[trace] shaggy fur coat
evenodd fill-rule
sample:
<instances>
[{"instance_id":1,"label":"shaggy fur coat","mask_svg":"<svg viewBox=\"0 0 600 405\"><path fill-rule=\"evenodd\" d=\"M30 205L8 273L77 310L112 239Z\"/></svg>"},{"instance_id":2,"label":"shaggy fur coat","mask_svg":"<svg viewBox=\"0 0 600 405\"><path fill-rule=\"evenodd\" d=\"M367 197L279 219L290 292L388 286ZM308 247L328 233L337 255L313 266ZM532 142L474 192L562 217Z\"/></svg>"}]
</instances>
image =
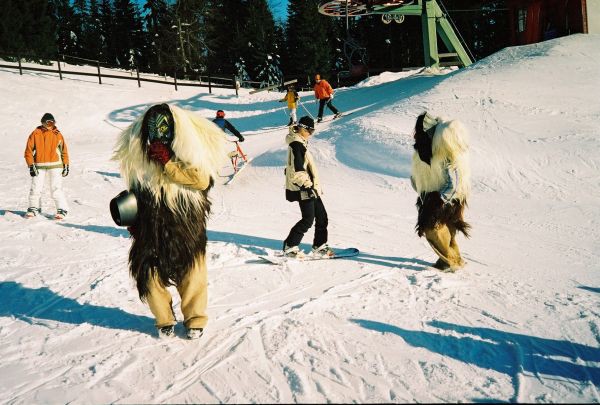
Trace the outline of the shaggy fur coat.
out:
<instances>
[{"instance_id":1,"label":"shaggy fur coat","mask_svg":"<svg viewBox=\"0 0 600 405\"><path fill-rule=\"evenodd\" d=\"M178 285L199 256L205 254L207 238L206 233L206 223L211 205L207 195L219 168L227 162L226 141L223 131L210 121L175 106L168 106L172 114L174 123L174 138L170 146L173 152L172 161L177 161L181 167L190 169L211 177L207 189L200 190L179 184L166 175L164 166L148 158L148 146L147 131L142 131L144 116L142 116L121 133L112 158L120 163L120 172L130 191L136 194L138 204L138 217L132 234L133 240L129 255L130 273L136 281L139 295L143 301L148 296L148 280L157 275L163 285Z\"/></svg>"},{"instance_id":2,"label":"shaggy fur coat","mask_svg":"<svg viewBox=\"0 0 600 405\"><path fill-rule=\"evenodd\" d=\"M457 120L448 121L437 116L437 125L426 132L422 127L422 119L417 121L415 132L415 151L412 158L412 173L411 178L413 185L419 195L417 206L419 214L416 228L418 235L422 236L425 230L434 228L438 224L445 224L453 227L468 236L469 225L463 219L463 212L470 194L470 171L468 153L468 134L466 128ZM451 201L445 205L441 197L440 192L448 180L448 171L457 171L458 182L455 186L455 192Z\"/></svg>"}]
</instances>

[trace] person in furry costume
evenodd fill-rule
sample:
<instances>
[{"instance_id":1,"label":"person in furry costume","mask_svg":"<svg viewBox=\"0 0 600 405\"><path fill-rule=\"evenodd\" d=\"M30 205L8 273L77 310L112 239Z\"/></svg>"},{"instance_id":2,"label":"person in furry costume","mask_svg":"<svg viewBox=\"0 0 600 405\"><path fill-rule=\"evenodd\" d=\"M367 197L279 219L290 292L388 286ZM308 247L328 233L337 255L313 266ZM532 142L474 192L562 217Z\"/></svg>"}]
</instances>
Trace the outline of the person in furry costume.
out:
<instances>
[{"instance_id":1,"label":"person in furry costume","mask_svg":"<svg viewBox=\"0 0 600 405\"><path fill-rule=\"evenodd\" d=\"M433 266L441 270L455 271L465 266L456 239L456 233L460 230L467 238L470 225L463 220L463 214L470 192L470 171L468 157L468 135L465 127L457 120L448 121L425 112L418 116L415 127L415 139L411 179L412 186L419 195L417 202L418 218L416 230L420 238L423 234L439 258Z\"/></svg>"},{"instance_id":2,"label":"person in furry costume","mask_svg":"<svg viewBox=\"0 0 600 405\"><path fill-rule=\"evenodd\" d=\"M133 239L129 256L130 272L137 285L140 300L147 302L155 318L160 337L173 336L176 321L172 307L172 298L166 286L175 285L181 297L181 307L188 338L199 338L207 323L207 273L205 256L207 240L206 223L211 207L208 194L218 169L227 160L226 141L222 131L210 121L174 106L162 104L153 106L121 134L116 146L113 159L120 162L120 171L130 191L135 194L138 206L136 223L130 230Z\"/></svg>"}]
</instances>

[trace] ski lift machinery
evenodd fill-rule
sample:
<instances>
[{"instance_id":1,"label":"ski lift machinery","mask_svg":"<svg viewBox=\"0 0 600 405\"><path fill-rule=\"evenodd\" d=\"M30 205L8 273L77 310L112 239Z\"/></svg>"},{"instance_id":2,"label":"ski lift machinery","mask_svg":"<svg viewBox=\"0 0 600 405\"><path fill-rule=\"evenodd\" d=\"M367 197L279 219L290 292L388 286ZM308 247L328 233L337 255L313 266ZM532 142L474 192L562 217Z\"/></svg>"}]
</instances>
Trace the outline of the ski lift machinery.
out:
<instances>
[{"instance_id":1,"label":"ski lift machinery","mask_svg":"<svg viewBox=\"0 0 600 405\"><path fill-rule=\"evenodd\" d=\"M349 35L348 18L374 14L382 14L382 21L387 24L393 21L397 23L403 22L405 16L421 16L424 51L425 66L437 68L441 66L456 65L468 66L473 63L472 53L467 52L468 48L464 47L445 9L444 12L436 0L328 0L321 2L318 9L321 14L332 17L346 17L346 29L348 38L345 44L344 51L352 69L354 67L352 58L356 52L362 52L361 59L363 63L366 50L358 45ZM448 50L448 53L438 53L437 39L438 35ZM449 57L453 61L446 61ZM445 61L439 61L442 57Z\"/></svg>"}]
</instances>

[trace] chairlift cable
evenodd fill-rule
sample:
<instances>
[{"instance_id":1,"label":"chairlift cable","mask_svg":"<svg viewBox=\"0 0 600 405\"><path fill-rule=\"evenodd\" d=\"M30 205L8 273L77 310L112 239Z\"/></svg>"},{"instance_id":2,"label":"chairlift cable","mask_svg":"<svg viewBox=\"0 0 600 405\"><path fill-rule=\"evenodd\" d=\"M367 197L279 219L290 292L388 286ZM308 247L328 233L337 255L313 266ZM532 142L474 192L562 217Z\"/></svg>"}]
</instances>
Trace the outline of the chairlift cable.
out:
<instances>
[{"instance_id":1,"label":"chairlift cable","mask_svg":"<svg viewBox=\"0 0 600 405\"><path fill-rule=\"evenodd\" d=\"M443 11L446 15L448 20L453 27L454 30L460 38L461 41L464 47L473 61L474 61L478 60L474 57L474 55L470 49L466 41L458 29L442 0L438 0L439 3Z\"/></svg>"}]
</instances>

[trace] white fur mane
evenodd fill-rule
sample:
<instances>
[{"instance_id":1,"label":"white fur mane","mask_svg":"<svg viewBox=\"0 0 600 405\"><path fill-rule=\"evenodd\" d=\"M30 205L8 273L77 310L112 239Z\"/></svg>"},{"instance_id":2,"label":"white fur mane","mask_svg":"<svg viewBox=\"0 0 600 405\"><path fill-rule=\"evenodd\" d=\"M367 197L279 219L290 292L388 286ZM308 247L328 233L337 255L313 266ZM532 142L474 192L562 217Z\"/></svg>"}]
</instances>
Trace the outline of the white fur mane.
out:
<instances>
[{"instance_id":1,"label":"white fur mane","mask_svg":"<svg viewBox=\"0 0 600 405\"><path fill-rule=\"evenodd\" d=\"M164 174L163 166L148 159L144 154L141 143L141 135L142 123L145 113L121 133L117 142L112 159L120 162L120 171L129 189L141 187L150 190L157 201L161 198L164 189L165 202L172 211L185 211L188 207L178 206L177 201L183 201L192 206L203 206L207 203L202 193L174 182ZM193 113L174 106L169 106L175 121L175 135L171 146L176 159L213 177L217 175L218 171L227 161L226 139L223 131L212 122Z\"/></svg>"},{"instance_id":2,"label":"white fur mane","mask_svg":"<svg viewBox=\"0 0 600 405\"><path fill-rule=\"evenodd\" d=\"M456 191L455 198L464 201L470 196L470 169L468 151L468 131L460 121L455 120L447 121L442 118L438 117L439 123L436 128L432 141L432 157L429 165L421 160L418 153L414 151L412 162L412 177L418 193L439 191L445 183L445 170L446 164L452 169L457 169L459 181L456 185Z\"/></svg>"}]
</instances>

